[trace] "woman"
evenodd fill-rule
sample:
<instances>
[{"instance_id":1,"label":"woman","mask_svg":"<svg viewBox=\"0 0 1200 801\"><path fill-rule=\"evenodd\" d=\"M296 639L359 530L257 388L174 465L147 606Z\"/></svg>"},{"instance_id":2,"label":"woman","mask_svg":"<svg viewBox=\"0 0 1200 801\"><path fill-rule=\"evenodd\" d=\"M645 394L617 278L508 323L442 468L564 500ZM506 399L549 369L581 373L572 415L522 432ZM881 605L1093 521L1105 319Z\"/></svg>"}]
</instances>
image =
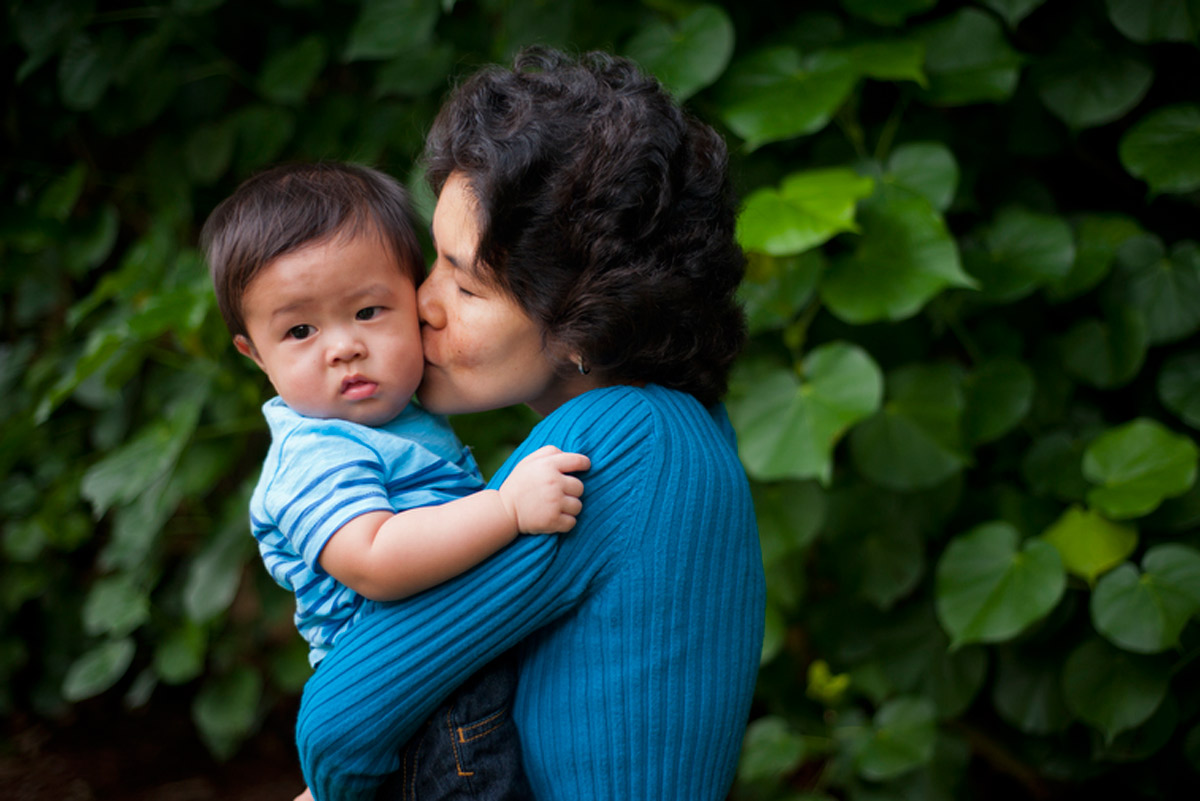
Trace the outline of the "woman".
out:
<instances>
[{"instance_id":1,"label":"woman","mask_svg":"<svg viewBox=\"0 0 1200 801\"><path fill-rule=\"evenodd\" d=\"M437 259L419 294L427 369L418 396L431 411L452 415L525 402L545 418L492 481L500 481L520 456L547 443L591 457L576 530L556 537L522 538L470 572L419 596L394 604L343 640L306 686L296 734L307 779L316 799L370 798L385 774L398 770L397 751L445 696L480 667L514 646L520 681L512 710L533 795L539 799L723 799L733 779L757 670L762 637L764 585L752 503L720 397L745 333L734 293L742 273L722 140L713 130L681 113L661 87L624 60L594 54L577 63L551 51L519 55L513 70L486 69L459 86L439 115L427 142L428 175L439 198L432 225ZM357 699L382 695L394 700L395 722L356 719ZM457 748L470 745L466 727L449 726ZM464 756L457 775L473 780Z\"/></svg>"}]
</instances>

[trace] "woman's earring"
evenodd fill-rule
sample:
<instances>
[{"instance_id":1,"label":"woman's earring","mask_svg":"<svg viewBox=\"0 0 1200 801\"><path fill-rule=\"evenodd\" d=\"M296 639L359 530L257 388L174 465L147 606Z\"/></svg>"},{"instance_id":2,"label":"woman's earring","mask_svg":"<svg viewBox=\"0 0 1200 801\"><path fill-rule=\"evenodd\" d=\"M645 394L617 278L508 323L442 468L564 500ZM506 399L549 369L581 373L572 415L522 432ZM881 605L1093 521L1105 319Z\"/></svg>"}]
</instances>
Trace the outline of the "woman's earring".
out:
<instances>
[{"instance_id":1,"label":"woman's earring","mask_svg":"<svg viewBox=\"0 0 1200 801\"><path fill-rule=\"evenodd\" d=\"M586 376L590 373L590 368L586 367L581 356L576 361L579 373Z\"/></svg>"}]
</instances>

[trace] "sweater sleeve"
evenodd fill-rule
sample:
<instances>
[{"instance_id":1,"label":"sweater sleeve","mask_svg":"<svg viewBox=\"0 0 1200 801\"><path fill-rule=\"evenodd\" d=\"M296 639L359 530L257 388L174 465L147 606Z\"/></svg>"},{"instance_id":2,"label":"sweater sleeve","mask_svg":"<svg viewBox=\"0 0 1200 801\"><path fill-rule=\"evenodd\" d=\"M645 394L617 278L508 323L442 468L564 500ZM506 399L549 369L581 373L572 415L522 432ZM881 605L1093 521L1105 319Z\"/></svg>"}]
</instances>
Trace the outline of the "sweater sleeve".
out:
<instances>
[{"instance_id":1,"label":"sweater sleeve","mask_svg":"<svg viewBox=\"0 0 1200 801\"><path fill-rule=\"evenodd\" d=\"M297 722L297 743L305 778L317 801L372 798L377 785L398 768L398 749L446 696L477 670L533 632L575 607L625 545L629 487L637 485L643 464L639 456L653 430L646 417L622 406L623 392L598 391L577 398L543 421L490 482L497 487L518 460L544 444L583 452L592 459L592 467L584 476L584 509L573 532L555 536L525 536L466 573L414 597L392 603L375 605L347 632L306 685ZM570 548L563 548L561 538L577 538Z\"/></svg>"}]
</instances>

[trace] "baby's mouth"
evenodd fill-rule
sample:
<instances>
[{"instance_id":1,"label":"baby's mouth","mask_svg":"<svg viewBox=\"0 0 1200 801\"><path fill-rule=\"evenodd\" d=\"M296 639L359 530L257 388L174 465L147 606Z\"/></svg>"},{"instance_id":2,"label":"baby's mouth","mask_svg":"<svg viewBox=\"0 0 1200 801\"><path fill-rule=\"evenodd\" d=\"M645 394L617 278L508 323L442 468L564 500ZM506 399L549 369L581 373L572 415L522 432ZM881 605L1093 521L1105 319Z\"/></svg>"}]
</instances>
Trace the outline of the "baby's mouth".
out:
<instances>
[{"instance_id":1,"label":"baby's mouth","mask_svg":"<svg viewBox=\"0 0 1200 801\"><path fill-rule=\"evenodd\" d=\"M344 379L341 386L341 393L344 397L354 400L364 399L373 395L377 388L377 384L367 379L357 376L352 376Z\"/></svg>"}]
</instances>

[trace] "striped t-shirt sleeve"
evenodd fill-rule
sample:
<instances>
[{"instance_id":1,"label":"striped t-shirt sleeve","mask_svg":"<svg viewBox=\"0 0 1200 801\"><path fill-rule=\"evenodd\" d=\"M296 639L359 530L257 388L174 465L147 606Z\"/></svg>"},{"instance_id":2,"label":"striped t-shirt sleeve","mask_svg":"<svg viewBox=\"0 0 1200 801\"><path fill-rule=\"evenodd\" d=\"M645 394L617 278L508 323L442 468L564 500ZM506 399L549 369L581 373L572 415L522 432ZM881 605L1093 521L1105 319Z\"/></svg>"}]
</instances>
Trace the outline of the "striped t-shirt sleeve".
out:
<instances>
[{"instance_id":1,"label":"striped t-shirt sleeve","mask_svg":"<svg viewBox=\"0 0 1200 801\"><path fill-rule=\"evenodd\" d=\"M279 530L309 567L319 573L318 558L329 538L348 522L361 515L376 511L393 511L388 496L385 466L379 454L363 441L341 434L326 432L320 435L295 431L280 447L278 467L264 499L266 510Z\"/></svg>"}]
</instances>

